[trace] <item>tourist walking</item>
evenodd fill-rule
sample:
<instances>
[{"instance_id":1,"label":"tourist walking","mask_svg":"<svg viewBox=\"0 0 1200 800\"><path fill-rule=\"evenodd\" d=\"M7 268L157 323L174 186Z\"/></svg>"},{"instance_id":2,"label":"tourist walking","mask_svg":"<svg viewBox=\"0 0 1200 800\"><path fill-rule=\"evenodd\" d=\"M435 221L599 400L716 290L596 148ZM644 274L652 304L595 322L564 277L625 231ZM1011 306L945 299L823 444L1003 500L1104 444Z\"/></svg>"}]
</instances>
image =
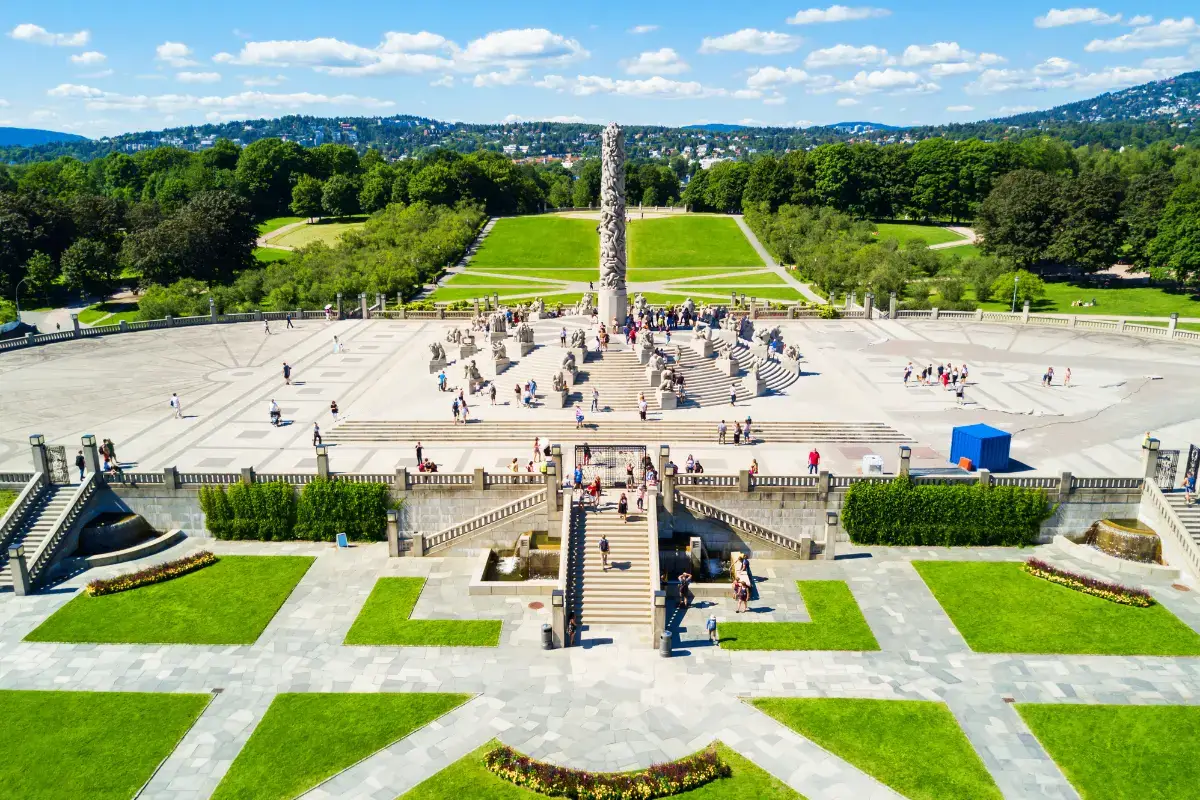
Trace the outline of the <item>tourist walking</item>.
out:
<instances>
[{"instance_id":1,"label":"tourist walking","mask_svg":"<svg viewBox=\"0 0 1200 800\"><path fill-rule=\"evenodd\" d=\"M618 513L624 523L628 523L628 499L626 493L622 492L619 497L618 504Z\"/></svg>"},{"instance_id":2,"label":"tourist walking","mask_svg":"<svg viewBox=\"0 0 1200 800\"><path fill-rule=\"evenodd\" d=\"M318 422L314 422L312 436L312 444L314 447L322 443L322 438Z\"/></svg>"},{"instance_id":3,"label":"tourist walking","mask_svg":"<svg viewBox=\"0 0 1200 800\"><path fill-rule=\"evenodd\" d=\"M647 419L648 404L644 397L645 396L640 396L638 404L639 416L642 421L646 421Z\"/></svg>"},{"instance_id":4,"label":"tourist walking","mask_svg":"<svg viewBox=\"0 0 1200 800\"><path fill-rule=\"evenodd\" d=\"M691 573L685 571L678 576L680 605L686 611L692 598L690 587L693 577Z\"/></svg>"},{"instance_id":5,"label":"tourist walking","mask_svg":"<svg viewBox=\"0 0 1200 800\"><path fill-rule=\"evenodd\" d=\"M730 390L730 406L736 406L737 390L736 383L731 385Z\"/></svg>"},{"instance_id":6,"label":"tourist walking","mask_svg":"<svg viewBox=\"0 0 1200 800\"><path fill-rule=\"evenodd\" d=\"M447 388L447 377L443 368L437 376L439 391L445 392Z\"/></svg>"},{"instance_id":7,"label":"tourist walking","mask_svg":"<svg viewBox=\"0 0 1200 800\"><path fill-rule=\"evenodd\" d=\"M1068 367L1065 372L1063 383L1064 388L1069 387L1071 382L1071 369Z\"/></svg>"},{"instance_id":8,"label":"tourist walking","mask_svg":"<svg viewBox=\"0 0 1200 800\"><path fill-rule=\"evenodd\" d=\"M584 415L580 407L577 404L574 409L575 414L576 428L579 429L583 428L584 420Z\"/></svg>"},{"instance_id":9,"label":"tourist walking","mask_svg":"<svg viewBox=\"0 0 1200 800\"><path fill-rule=\"evenodd\" d=\"M458 398L460 407L463 424L466 424L468 420L469 410L469 405L461 389Z\"/></svg>"},{"instance_id":10,"label":"tourist walking","mask_svg":"<svg viewBox=\"0 0 1200 800\"><path fill-rule=\"evenodd\" d=\"M808 455L808 474L817 474L819 467L821 456L815 445Z\"/></svg>"},{"instance_id":11,"label":"tourist walking","mask_svg":"<svg viewBox=\"0 0 1200 800\"><path fill-rule=\"evenodd\" d=\"M339 409L336 400L331 401L330 407L330 411L334 422L336 424L338 420Z\"/></svg>"},{"instance_id":12,"label":"tourist walking","mask_svg":"<svg viewBox=\"0 0 1200 800\"><path fill-rule=\"evenodd\" d=\"M715 614L710 614L710 616L706 622L706 629L707 629L710 642L715 645L718 644L717 625L717 619Z\"/></svg>"},{"instance_id":13,"label":"tourist walking","mask_svg":"<svg viewBox=\"0 0 1200 800\"><path fill-rule=\"evenodd\" d=\"M571 612L568 616L566 627L567 646L571 647L575 646L578 627L576 617L574 612Z\"/></svg>"},{"instance_id":14,"label":"tourist walking","mask_svg":"<svg viewBox=\"0 0 1200 800\"><path fill-rule=\"evenodd\" d=\"M456 426L459 422L460 406L457 397L455 397L452 402L452 410L454 423Z\"/></svg>"},{"instance_id":15,"label":"tourist walking","mask_svg":"<svg viewBox=\"0 0 1200 800\"><path fill-rule=\"evenodd\" d=\"M494 382L491 382L489 391L490 403L493 407L496 403L497 391L496 386Z\"/></svg>"},{"instance_id":16,"label":"tourist walking","mask_svg":"<svg viewBox=\"0 0 1200 800\"><path fill-rule=\"evenodd\" d=\"M342 349L342 345L338 336L334 334L333 339L333 354L340 354Z\"/></svg>"},{"instance_id":17,"label":"tourist walking","mask_svg":"<svg viewBox=\"0 0 1200 800\"><path fill-rule=\"evenodd\" d=\"M733 435L733 442L734 446L740 446L741 441L742 431L741 424L735 422L735 427Z\"/></svg>"},{"instance_id":18,"label":"tourist walking","mask_svg":"<svg viewBox=\"0 0 1200 800\"><path fill-rule=\"evenodd\" d=\"M586 441L583 445L583 462L584 466L590 465L592 452L591 451L590 446Z\"/></svg>"},{"instance_id":19,"label":"tourist walking","mask_svg":"<svg viewBox=\"0 0 1200 800\"><path fill-rule=\"evenodd\" d=\"M752 443L751 430L751 419L748 415L743 424L743 437L746 444L748 445Z\"/></svg>"},{"instance_id":20,"label":"tourist walking","mask_svg":"<svg viewBox=\"0 0 1200 800\"><path fill-rule=\"evenodd\" d=\"M903 383L906 388L913 372L913 367L910 361L904 369L903 374Z\"/></svg>"},{"instance_id":21,"label":"tourist walking","mask_svg":"<svg viewBox=\"0 0 1200 800\"><path fill-rule=\"evenodd\" d=\"M735 579L734 584L735 613L742 613L748 611L749 588L743 581Z\"/></svg>"},{"instance_id":22,"label":"tourist walking","mask_svg":"<svg viewBox=\"0 0 1200 800\"><path fill-rule=\"evenodd\" d=\"M727 426L725 420L721 420L717 429L717 438L718 444L725 444L726 442Z\"/></svg>"},{"instance_id":23,"label":"tourist walking","mask_svg":"<svg viewBox=\"0 0 1200 800\"><path fill-rule=\"evenodd\" d=\"M560 346L564 348L567 346L567 341L568 337L565 325L560 332Z\"/></svg>"},{"instance_id":24,"label":"tourist walking","mask_svg":"<svg viewBox=\"0 0 1200 800\"><path fill-rule=\"evenodd\" d=\"M955 390L956 400L956 405L961 406L965 405L965 384L957 386Z\"/></svg>"},{"instance_id":25,"label":"tourist walking","mask_svg":"<svg viewBox=\"0 0 1200 800\"><path fill-rule=\"evenodd\" d=\"M292 372L292 368L290 366L287 362L283 362L282 371L283 376L285 380L285 385L292 385L290 380Z\"/></svg>"},{"instance_id":26,"label":"tourist walking","mask_svg":"<svg viewBox=\"0 0 1200 800\"><path fill-rule=\"evenodd\" d=\"M607 571L609 567L609 559L610 545L605 534L602 534L598 546L601 557L603 571Z\"/></svg>"},{"instance_id":27,"label":"tourist walking","mask_svg":"<svg viewBox=\"0 0 1200 800\"><path fill-rule=\"evenodd\" d=\"M173 393L170 399L169 404L174 412L174 417L177 419L183 419L182 410L182 403L177 393Z\"/></svg>"},{"instance_id":28,"label":"tourist walking","mask_svg":"<svg viewBox=\"0 0 1200 800\"><path fill-rule=\"evenodd\" d=\"M1194 497L1196 490L1196 485L1197 477L1195 471L1189 470L1186 474L1183 480L1182 487L1184 492L1185 506L1190 507L1193 503Z\"/></svg>"},{"instance_id":29,"label":"tourist walking","mask_svg":"<svg viewBox=\"0 0 1200 800\"><path fill-rule=\"evenodd\" d=\"M416 460L418 464L423 463L423 449L422 445L420 441L417 441L415 448Z\"/></svg>"},{"instance_id":30,"label":"tourist walking","mask_svg":"<svg viewBox=\"0 0 1200 800\"><path fill-rule=\"evenodd\" d=\"M591 396L591 406L590 411L599 413L599 393L598 388L594 387L593 386Z\"/></svg>"},{"instance_id":31,"label":"tourist walking","mask_svg":"<svg viewBox=\"0 0 1200 800\"><path fill-rule=\"evenodd\" d=\"M636 500L637 510L642 513L645 509L646 485L643 483L638 485Z\"/></svg>"},{"instance_id":32,"label":"tourist walking","mask_svg":"<svg viewBox=\"0 0 1200 800\"><path fill-rule=\"evenodd\" d=\"M79 472L79 478L81 483L83 482L85 473L86 461L82 450L79 450L75 460L75 464Z\"/></svg>"},{"instance_id":33,"label":"tourist walking","mask_svg":"<svg viewBox=\"0 0 1200 800\"><path fill-rule=\"evenodd\" d=\"M533 461L538 462L542 460L542 454L540 442L540 437L535 437L533 445Z\"/></svg>"},{"instance_id":34,"label":"tourist walking","mask_svg":"<svg viewBox=\"0 0 1200 800\"><path fill-rule=\"evenodd\" d=\"M289 311L285 316L286 324L286 329L293 329L294 327L292 319L292 315Z\"/></svg>"},{"instance_id":35,"label":"tourist walking","mask_svg":"<svg viewBox=\"0 0 1200 800\"><path fill-rule=\"evenodd\" d=\"M272 335L269 327L269 321L264 318L264 333L267 335Z\"/></svg>"},{"instance_id":36,"label":"tourist walking","mask_svg":"<svg viewBox=\"0 0 1200 800\"><path fill-rule=\"evenodd\" d=\"M269 417L272 425L278 427L282 424L281 410L276 401L273 398L270 402L269 411Z\"/></svg>"}]
</instances>

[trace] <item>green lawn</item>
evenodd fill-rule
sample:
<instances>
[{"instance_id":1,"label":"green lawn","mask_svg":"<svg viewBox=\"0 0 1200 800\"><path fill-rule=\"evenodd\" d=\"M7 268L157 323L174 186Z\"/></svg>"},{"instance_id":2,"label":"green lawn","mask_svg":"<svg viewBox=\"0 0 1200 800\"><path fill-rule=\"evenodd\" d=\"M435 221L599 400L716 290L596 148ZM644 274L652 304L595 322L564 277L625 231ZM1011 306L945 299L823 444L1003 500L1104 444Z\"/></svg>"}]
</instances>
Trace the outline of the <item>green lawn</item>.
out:
<instances>
[{"instance_id":1,"label":"green lawn","mask_svg":"<svg viewBox=\"0 0 1200 800\"><path fill-rule=\"evenodd\" d=\"M305 225L271 239L271 244L297 249L316 241L320 241L331 247L336 246L341 236L348 231L360 228L366 223L364 217L336 221L324 220L314 224Z\"/></svg>"},{"instance_id":2,"label":"green lawn","mask_svg":"<svg viewBox=\"0 0 1200 800\"><path fill-rule=\"evenodd\" d=\"M530 283L525 286L516 286L504 288L482 287L442 287L435 290L427 299L437 302L451 302L459 300L470 300L496 294L502 297L517 295L530 295L529 301L540 295L544 296L562 286L545 286L534 283Z\"/></svg>"},{"instance_id":3,"label":"green lawn","mask_svg":"<svg viewBox=\"0 0 1200 800\"><path fill-rule=\"evenodd\" d=\"M115 594L93 597L81 592L26 637L26 641L43 642L167 644L253 644L315 559L307 556L222 556L216 564L174 579Z\"/></svg>"},{"instance_id":4,"label":"green lawn","mask_svg":"<svg viewBox=\"0 0 1200 800\"><path fill-rule=\"evenodd\" d=\"M28 800L61 800L65 798L86 798L90 800L130 800L177 745L210 701L212 695L112 692L0 691L0 714L8 740L5 756L0 762L0 797Z\"/></svg>"},{"instance_id":5,"label":"green lawn","mask_svg":"<svg viewBox=\"0 0 1200 800\"><path fill-rule=\"evenodd\" d=\"M699 292L707 292L721 294L728 296L731 290L736 288L739 295L744 294L748 297L753 297L761 300L800 301L804 299L798 291L788 286L768 286L764 287L754 286L737 287L716 285L712 286L688 285L688 289Z\"/></svg>"},{"instance_id":6,"label":"green lawn","mask_svg":"<svg viewBox=\"0 0 1200 800\"><path fill-rule=\"evenodd\" d=\"M1107 289L1078 286L1063 282L1046 282L1046 296L1034 302L1030 308L1036 312L1085 315L1094 314L1117 316L1153 316L1166 317L1175 311L1182 317L1200 317L1200 295L1170 292L1163 288L1149 286ZM1007 299L982 303L982 307L988 310L1009 311L1011 302ZM1096 301L1096 305L1091 307L1072 307L1071 302L1080 300L1087 302Z\"/></svg>"},{"instance_id":7,"label":"green lawn","mask_svg":"<svg viewBox=\"0 0 1200 800\"><path fill-rule=\"evenodd\" d=\"M812 621L807 623L791 622L723 622L719 626L720 647L732 650L880 650L879 646L846 583L838 580L801 580L797 585Z\"/></svg>"},{"instance_id":8,"label":"green lawn","mask_svg":"<svg viewBox=\"0 0 1200 800\"><path fill-rule=\"evenodd\" d=\"M502 219L497 222L470 262L473 267L511 266L530 267L588 267L598 269L599 259L599 240L596 221L553 215L542 215Z\"/></svg>"},{"instance_id":9,"label":"green lawn","mask_svg":"<svg viewBox=\"0 0 1200 800\"><path fill-rule=\"evenodd\" d=\"M484 646L493 647L498 644L502 625L501 620L439 620L409 619L426 582L424 578L390 577L379 579L344 640L346 645L449 646Z\"/></svg>"},{"instance_id":10,"label":"green lawn","mask_svg":"<svg viewBox=\"0 0 1200 800\"><path fill-rule=\"evenodd\" d=\"M293 251L279 249L266 247L259 247L254 249L253 254L256 260L261 264L265 264L282 261L290 261L293 257Z\"/></svg>"},{"instance_id":11,"label":"green lawn","mask_svg":"<svg viewBox=\"0 0 1200 800\"><path fill-rule=\"evenodd\" d=\"M689 215L645 220L633 220L628 227L628 260L631 267L720 266L764 266L763 262L732 218L722 216Z\"/></svg>"},{"instance_id":12,"label":"green lawn","mask_svg":"<svg viewBox=\"0 0 1200 800\"><path fill-rule=\"evenodd\" d=\"M531 268L504 266L485 266L478 269L491 273L565 281L598 281L599 277L598 267L584 268L550 267ZM476 266L473 262L467 266L468 275Z\"/></svg>"},{"instance_id":13,"label":"green lawn","mask_svg":"<svg viewBox=\"0 0 1200 800\"><path fill-rule=\"evenodd\" d=\"M118 324L121 320L132 321L139 319L138 304L134 302L106 302L93 305L79 312L79 321L83 324L89 325L102 324Z\"/></svg>"},{"instance_id":14,"label":"green lawn","mask_svg":"<svg viewBox=\"0 0 1200 800\"><path fill-rule=\"evenodd\" d=\"M677 286L684 287L699 284L710 286L727 286L731 288L736 288L742 286L764 286L768 285L783 286L787 285L786 281L777 274L770 272L754 272L749 274L737 275L731 275L723 277L691 278L680 282Z\"/></svg>"},{"instance_id":15,"label":"green lawn","mask_svg":"<svg viewBox=\"0 0 1200 800\"><path fill-rule=\"evenodd\" d=\"M442 770L403 795L403 800L536 800L547 796L517 786L489 772L483 762L486 753L498 746L500 742L492 741ZM804 797L750 761L718 741L715 746L722 759L731 766L731 777L717 780L696 789L672 796L686 800L804 800Z\"/></svg>"},{"instance_id":16,"label":"green lawn","mask_svg":"<svg viewBox=\"0 0 1200 800\"><path fill-rule=\"evenodd\" d=\"M1024 572L1019 562L956 562L918 561L913 564L973 651L983 652L1125 655L1200 655L1200 636L1161 605L1142 608L1123 605L1057 585Z\"/></svg>"},{"instance_id":17,"label":"green lawn","mask_svg":"<svg viewBox=\"0 0 1200 800\"><path fill-rule=\"evenodd\" d=\"M755 707L912 800L1001 799L1002 795L946 705L928 701L821 698L761 698L750 701Z\"/></svg>"},{"instance_id":18,"label":"green lawn","mask_svg":"<svg viewBox=\"0 0 1200 800\"><path fill-rule=\"evenodd\" d=\"M267 219L259 223L257 227L258 233L260 237L279 229L287 225L299 222L303 222L308 218L296 216L281 216Z\"/></svg>"},{"instance_id":19,"label":"green lawn","mask_svg":"<svg viewBox=\"0 0 1200 800\"><path fill-rule=\"evenodd\" d=\"M626 280L631 283L673 280L686 280L690 278L702 279L707 276L722 276L741 271L753 271L753 267L664 267L660 268L630 268Z\"/></svg>"},{"instance_id":20,"label":"green lawn","mask_svg":"<svg viewBox=\"0 0 1200 800\"><path fill-rule=\"evenodd\" d=\"M1042 745L1059 766L1084 800L1170 800L1196 797L1200 778L1200 706L1132 706L1057 704L1052 705L1020 704L1015 707Z\"/></svg>"},{"instance_id":21,"label":"green lawn","mask_svg":"<svg viewBox=\"0 0 1200 800\"><path fill-rule=\"evenodd\" d=\"M9 507L16 501L18 494L17 492L9 490L0 490L0 517L2 517Z\"/></svg>"},{"instance_id":22,"label":"green lawn","mask_svg":"<svg viewBox=\"0 0 1200 800\"><path fill-rule=\"evenodd\" d=\"M928 245L939 244L954 241L959 241L967 238L945 227L915 223L879 223L874 227L879 240L891 238L899 240L902 244L912 239L921 239Z\"/></svg>"},{"instance_id":23,"label":"green lawn","mask_svg":"<svg viewBox=\"0 0 1200 800\"><path fill-rule=\"evenodd\" d=\"M212 796L213 800L291 800L348 767L403 738L470 699L470 695L433 693L288 693L277 695Z\"/></svg>"},{"instance_id":24,"label":"green lawn","mask_svg":"<svg viewBox=\"0 0 1200 800\"><path fill-rule=\"evenodd\" d=\"M525 287L535 289L545 285L536 281L525 280L503 277L495 277L489 274L481 274L466 272L451 276L446 282L446 286L454 287L467 286L495 286L520 288Z\"/></svg>"},{"instance_id":25,"label":"green lawn","mask_svg":"<svg viewBox=\"0 0 1200 800\"><path fill-rule=\"evenodd\" d=\"M983 255L977 244L969 244L967 245L962 245L949 248L940 249L938 252L945 255L952 255L965 259Z\"/></svg>"}]
</instances>

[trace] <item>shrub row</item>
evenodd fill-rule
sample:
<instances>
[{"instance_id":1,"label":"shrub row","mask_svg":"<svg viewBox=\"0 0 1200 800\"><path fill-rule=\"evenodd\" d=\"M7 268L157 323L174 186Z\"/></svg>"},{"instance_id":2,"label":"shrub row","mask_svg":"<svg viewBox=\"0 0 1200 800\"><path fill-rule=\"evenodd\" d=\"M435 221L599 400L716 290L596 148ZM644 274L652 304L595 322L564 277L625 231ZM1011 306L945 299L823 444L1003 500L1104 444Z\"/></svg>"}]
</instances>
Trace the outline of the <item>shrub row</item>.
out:
<instances>
[{"instance_id":1,"label":"shrub row","mask_svg":"<svg viewBox=\"0 0 1200 800\"><path fill-rule=\"evenodd\" d=\"M516 785L544 795L573 798L580 800L647 800L681 794L720 778L729 777L732 769L712 749L672 762L656 765L640 772L628 773L593 773L561 767L534 760L502 745L486 754L485 763L488 770Z\"/></svg>"},{"instance_id":2,"label":"shrub row","mask_svg":"<svg viewBox=\"0 0 1200 800\"><path fill-rule=\"evenodd\" d=\"M185 557L112 578L92 581L87 584L85 591L91 596L99 596L117 593L172 579L211 565L217 563L218 557L209 551L201 551Z\"/></svg>"},{"instance_id":3,"label":"shrub row","mask_svg":"<svg viewBox=\"0 0 1200 800\"><path fill-rule=\"evenodd\" d=\"M337 533L344 532L349 539L375 541L386 539L386 513L389 507L388 486L380 483L350 483L345 481L317 479L304 486L298 500L293 486L284 482L238 484L201 488L199 500L206 517L206 529L219 539L280 541L295 540L333 541Z\"/></svg>"},{"instance_id":4,"label":"shrub row","mask_svg":"<svg viewBox=\"0 0 1200 800\"><path fill-rule=\"evenodd\" d=\"M1037 543L1041 523L1052 515L1053 509L1043 490L1024 487L971 484L915 484L905 475L888 482L861 482L850 485L842 509L842 522L852 542L864 545L919 546L1025 546Z\"/></svg>"},{"instance_id":5,"label":"shrub row","mask_svg":"<svg viewBox=\"0 0 1200 800\"><path fill-rule=\"evenodd\" d=\"M1065 587L1117 603L1144 608L1156 603L1150 594L1143 590L1093 578L1056 567L1039 559L1034 558L1027 561L1023 567L1026 572L1034 576Z\"/></svg>"}]
</instances>

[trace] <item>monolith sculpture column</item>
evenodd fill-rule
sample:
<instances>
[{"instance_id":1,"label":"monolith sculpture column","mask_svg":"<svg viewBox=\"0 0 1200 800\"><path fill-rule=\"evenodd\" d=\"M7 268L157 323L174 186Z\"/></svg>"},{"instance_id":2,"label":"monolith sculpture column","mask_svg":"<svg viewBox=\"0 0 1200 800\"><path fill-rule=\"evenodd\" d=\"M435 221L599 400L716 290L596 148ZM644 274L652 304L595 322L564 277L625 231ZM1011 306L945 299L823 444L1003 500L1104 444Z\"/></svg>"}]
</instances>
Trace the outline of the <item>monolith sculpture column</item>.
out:
<instances>
[{"instance_id":1,"label":"monolith sculpture column","mask_svg":"<svg viewBox=\"0 0 1200 800\"><path fill-rule=\"evenodd\" d=\"M614 122L604 129L601 139L602 167L601 183L600 250L600 278L598 302L599 319L607 325L615 318L622 324L628 311L626 283L626 244L625 155L622 129Z\"/></svg>"}]
</instances>

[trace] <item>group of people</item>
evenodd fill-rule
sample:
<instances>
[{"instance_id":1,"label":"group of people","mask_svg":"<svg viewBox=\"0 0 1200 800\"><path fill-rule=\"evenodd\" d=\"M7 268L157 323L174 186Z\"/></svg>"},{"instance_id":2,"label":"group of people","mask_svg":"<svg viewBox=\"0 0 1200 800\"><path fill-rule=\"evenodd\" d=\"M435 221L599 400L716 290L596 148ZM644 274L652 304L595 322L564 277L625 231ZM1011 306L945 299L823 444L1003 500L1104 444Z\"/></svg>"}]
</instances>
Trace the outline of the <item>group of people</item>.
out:
<instances>
[{"instance_id":1,"label":"group of people","mask_svg":"<svg viewBox=\"0 0 1200 800\"><path fill-rule=\"evenodd\" d=\"M946 364L929 365L921 369L917 375L916 386L940 386L945 390L954 392L957 404L961 406L965 403L965 390L969 373L969 369L967 364L956 366L951 363ZM905 388L909 386L914 374L914 367L911 360L904 369L902 378Z\"/></svg>"},{"instance_id":2,"label":"group of people","mask_svg":"<svg viewBox=\"0 0 1200 800\"><path fill-rule=\"evenodd\" d=\"M111 439L105 438L101 442L97 449L102 462L101 471L107 475L120 475L123 471L115 453L115 446ZM83 451L79 450L74 464L78 470L81 484L84 480L87 463Z\"/></svg>"},{"instance_id":3,"label":"group of people","mask_svg":"<svg viewBox=\"0 0 1200 800\"><path fill-rule=\"evenodd\" d=\"M743 444L749 445L753 443L752 434L752 419L748 415L744 422L735 421L735 427L733 433L733 444L736 446ZM726 444L728 440L728 427L726 422L723 418L718 424L717 429L717 444Z\"/></svg>"},{"instance_id":4,"label":"group of people","mask_svg":"<svg viewBox=\"0 0 1200 800\"><path fill-rule=\"evenodd\" d=\"M1051 387L1053 384L1055 373L1053 366L1048 366L1043 374L1041 384L1045 388ZM1062 382L1062 387L1069 388L1071 384L1071 371L1069 367L1065 370Z\"/></svg>"}]
</instances>

